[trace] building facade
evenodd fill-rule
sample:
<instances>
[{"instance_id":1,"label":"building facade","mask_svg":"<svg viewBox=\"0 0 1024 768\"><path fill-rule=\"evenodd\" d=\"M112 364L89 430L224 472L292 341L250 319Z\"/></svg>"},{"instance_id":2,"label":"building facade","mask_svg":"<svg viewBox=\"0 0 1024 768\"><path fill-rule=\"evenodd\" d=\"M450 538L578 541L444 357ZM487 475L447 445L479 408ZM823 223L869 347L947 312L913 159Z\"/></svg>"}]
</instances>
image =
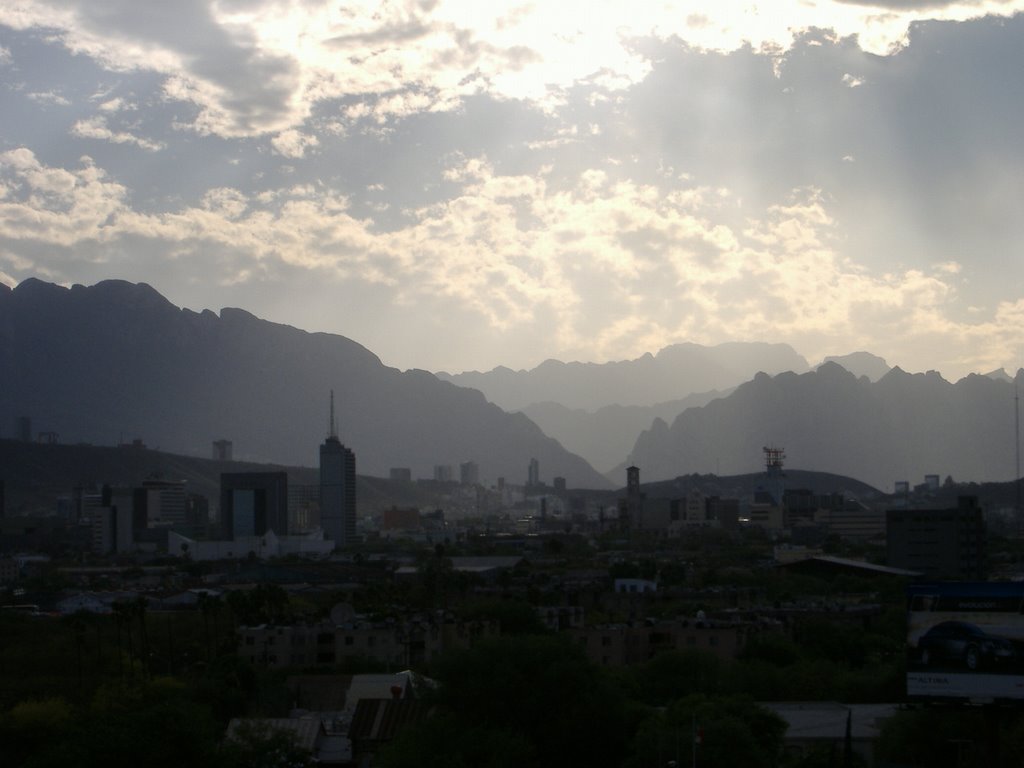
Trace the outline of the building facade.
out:
<instances>
[{"instance_id":1,"label":"building facade","mask_svg":"<svg viewBox=\"0 0 1024 768\"><path fill-rule=\"evenodd\" d=\"M287 472L241 472L237 473L221 473L220 478L220 518L222 531L225 538L230 539L264 535L271 530L281 537L290 534L288 514L289 494Z\"/></svg>"},{"instance_id":2,"label":"building facade","mask_svg":"<svg viewBox=\"0 0 1024 768\"><path fill-rule=\"evenodd\" d=\"M976 497L961 497L955 509L904 509L888 510L886 514L887 553L889 566L919 572L930 578L957 580L983 580L986 576L987 569L985 524L982 509L978 506Z\"/></svg>"},{"instance_id":3,"label":"building facade","mask_svg":"<svg viewBox=\"0 0 1024 768\"><path fill-rule=\"evenodd\" d=\"M328 622L304 625L239 627L239 656L254 664L274 668L328 666L352 662L370 660L404 669L410 666L435 659L444 651L468 648L475 640L499 635L498 625L485 621L459 621L452 618L431 616L397 623L372 622L356 620L339 625Z\"/></svg>"}]
</instances>

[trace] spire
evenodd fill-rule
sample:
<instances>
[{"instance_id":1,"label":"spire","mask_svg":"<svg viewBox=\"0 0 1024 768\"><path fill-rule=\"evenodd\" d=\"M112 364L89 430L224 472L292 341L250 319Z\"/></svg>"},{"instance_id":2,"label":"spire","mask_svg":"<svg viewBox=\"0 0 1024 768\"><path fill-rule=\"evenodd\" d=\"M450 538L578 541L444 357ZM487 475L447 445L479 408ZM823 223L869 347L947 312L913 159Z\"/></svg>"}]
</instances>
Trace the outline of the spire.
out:
<instances>
[{"instance_id":1,"label":"spire","mask_svg":"<svg viewBox=\"0 0 1024 768\"><path fill-rule=\"evenodd\" d=\"M334 392L332 388L330 391L330 412L329 433L327 437L337 439L337 432L335 416L334 397Z\"/></svg>"}]
</instances>

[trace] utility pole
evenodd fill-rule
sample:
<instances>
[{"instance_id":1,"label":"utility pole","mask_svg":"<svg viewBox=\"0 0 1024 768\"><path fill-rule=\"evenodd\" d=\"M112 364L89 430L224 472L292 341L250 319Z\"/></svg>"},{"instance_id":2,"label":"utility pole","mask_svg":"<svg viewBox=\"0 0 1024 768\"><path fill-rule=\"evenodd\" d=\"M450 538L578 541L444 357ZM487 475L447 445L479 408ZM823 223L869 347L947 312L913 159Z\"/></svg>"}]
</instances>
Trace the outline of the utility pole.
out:
<instances>
[{"instance_id":1,"label":"utility pole","mask_svg":"<svg viewBox=\"0 0 1024 768\"><path fill-rule=\"evenodd\" d=\"M692 745L692 768L697 768L697 750L699 737L698 733L695 712L692 717L692 737L691 741Z\"/></svg>"}]
</instances>

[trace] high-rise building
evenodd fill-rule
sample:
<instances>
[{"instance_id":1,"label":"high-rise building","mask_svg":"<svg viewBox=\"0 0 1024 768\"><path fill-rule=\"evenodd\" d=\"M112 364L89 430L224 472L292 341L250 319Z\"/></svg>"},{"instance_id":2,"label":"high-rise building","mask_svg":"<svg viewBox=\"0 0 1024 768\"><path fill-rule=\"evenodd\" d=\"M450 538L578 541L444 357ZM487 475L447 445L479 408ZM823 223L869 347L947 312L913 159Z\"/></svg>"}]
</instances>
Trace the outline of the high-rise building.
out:
<instances>
[{"instance_id":1,"label":"high-rise building","mask_svg":"<svg viewBox=\"0 0 1024 768\"><path fill-rule=\"evenodd\" d=\"M334 415L334 399L332 390L331 395L329 434L320 448L320 509L321 525L326 538L336 543L334 548L342 548L354 544L356 535L356 465L354 452L344 446L337 436Z\"/></svg>"},{"instance_id":2,"label":"high-rise building","mask_svg":"<svg viewBox=\"0 0 1024 768\"><path fill-rule=\"evenodd\" d=\"M113 488L104 484L100 494L90 493L79 493L79 499L82 511L82 518L89 520L91 528L92 546L94 552L101 555L130 552L133 548L134 535L133 522L133 492L131 488Z\"/></svg>"},{"instance_id":3,"label":"high-rise building","mask_svg":"<svg viewBox=\"0 0 1024 768\"><path fill-rule=\"evenodd\" d=\"M271 530L279 536L289 535L288 508L289 492L286 472L242 472L238 473L221 473L220 478L220 519L223 535L230 539L264 535Z\"/></svg>"},{"instance_id":4,"label":"high-rise building","mask_svg":"<svg viewBox=\"0 0 1024 768\"><path fill-rule=\"evenodd\" d=\"M149 479L143 481L141 486L133 490L133 525L135 532L146 529L186 524L186 482Z\"/></svg>"},{"instance_id":5,"label":"high-rise building","mask_svg":"<svg viewBox=\"0 0 1024 768\"><path fill-rule=\"evenodd\" d=\"M645 529L644 510L645 494L642 493L640 483L640 469L633 465L627 468L626 496L619 500L619 512L620 526L625 530L641 530Z\"/></svg>"},{"instance_id":6,"label":"high-rise building","mask_svg":"<svg viewBox=\"0 0 1024 768\"><path fill-rule=\"evenodd\" d=\"M232 461L233 451L233 445L232 441L223 439L213 441L212 446L212 459L220 461Z\"/></svg>"},{"instance_id":7,"label":"high-rise building","mask_svg":"<svg viewBox=\"0 0 1024 768\"><path fill-rule=\"evenodd\" d=\"M535 458L531 458L528 467L527 487L530 488L541 485L540 484L539 461Z\"/></svg>"},{"instance_id":8,"label":"high-rise building","mask_svg":"<svg viewBox=\"0 0 1024 768\"><path fill-rule=\"evenodd\" d=\"M475 485L479 484L479 467L477 463L473 461L468 461L460 464L460 483L463 485Z\"/></svg>"}]
</instances>

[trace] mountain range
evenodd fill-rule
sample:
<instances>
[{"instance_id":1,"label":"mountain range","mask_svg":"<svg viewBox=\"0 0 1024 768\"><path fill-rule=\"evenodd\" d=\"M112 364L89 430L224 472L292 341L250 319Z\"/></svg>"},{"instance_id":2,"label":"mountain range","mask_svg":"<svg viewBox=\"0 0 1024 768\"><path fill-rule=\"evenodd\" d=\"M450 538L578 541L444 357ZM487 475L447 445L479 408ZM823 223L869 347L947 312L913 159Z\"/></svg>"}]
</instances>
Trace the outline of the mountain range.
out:
<instances>
[{"instance_id":1,"label":"mountain range","mask_svg":"<svg viewBox=\"0 0 1024 768\"><path fill-rule=\"evenodd\" d=\"M582 456L614 482L621 481L621 464L628 460L638 436L658 419L670 423L687 408L698 407L730 394L735 387L760 373L805 372L811 370L807 360L786 344L732 342L709 347L691 343L666 346L655 355L647 354L632 360L603 363L565 363L549 360L530 370L512 371L502 366L485 373L437 374L442 379L481 390L488 399L507 409L520 410L568 449ZM836 362L853 373L876 381L891 369L883 359L864 351L842 356L826 357L825 362Z\"/></svg>"},{"instance_id":2,"label":"mountain range","mask_svg":"<svg viewBox=\"0 0 1024 768\"><path fill-rule=\"evenodd\" d=\"M1024 370L1018 371L1015 381L975 373L951 384L935 372L913 375L895 367L875 383L865 376L859 378L832 361L808 373L759 374L726 397L680 413L670 425L659 419L637 439L630 458L643 469L645 480L667 479L689 473L739 474L756 471L763 461L761 447L773 445L784 449L789 467L849 475L881 489L892 489L894 481L921 482L926 473L980 482L1011 479L1016 476L1015 393L1024 383Z\"/></svg>"},{"instance_id":3,"label":"mountain range","mask_svg":"<svg viewBox=\"0 0 1024 768\"><path fill-rule=\"evenodd\" d=\"M35 431L59 433L62 443L114 444L140 438L154 449L208 457L212 440L231 439L237 459L313 468L318 462L318 446L329 431L328 402L333 390L339 437L355 451L360 475L383 477L393 467L409 467L415 477L431 477L434 466L476 461L482 482L524 482L530 458L539 459L542 480L565 477L570 488L621 488L627 463L641 467L645 483L695 474L738 475L760 471L763 445L783 447L789 468L840 474L888 490L896 479L919 483L926 473L976 481L1005 480L1015 476L1015 395L1024 382L1024 370L1012 378L1002 370L949 383L937 373L909 374L866 352L832 358L815 367L785 344L676 345L634 360L600 364L546 362L534 370L448 375L386 367L373 353L344 336L304 331L262 320L240 309L196 312L174 306L150 286L113 280L70 289L29 278L13 289L0 285L0 437L12 436L18 417L30 416ZM587 460L610 472L603 477Z\"/></svg>"},{"instance_id":4,"label":"mountain range","mask_svg":"<svg viewBox=\"0 0 1024 768\"><path fill-rule=\"evenodd\" d=\"M788 371L803 372L809 369L808 362L787 344L732 342L709 347L691 343L676 344L664 348L655 355L647 353L635 359L602 363L563 362L549 359L531 370L514 371L506 367L498 367L488 372L438 373L438 378L482 391L489 400L507 410L520 410L537 403L554 402L571 409L594 410L610 405L631 406L652 406L683 398L690 394L731 388L749 379L758 371L773 374Z\"/></svg>"},{"instance_id":5,"label":"mountain range","mask_svg":"<svg viewBox=\"0 0 1024 768\"><path fill-rule=\"evenodd\" d=\"M140 437L148 446L189 455L209 455L213 439L232 439L236 459L316 467L319 445L329 431L329 398L333 389L339 438L356 453L359 474L386 476L391 467L410 467L414 477L431 477L434 466L476 461L482 482L524 482L531 457L539 460L543 479L564 476L570 487L604 488L610 484L584 460L565 449L522 414L508 414L475 391L441 381L427 371L387 368L371 351L342 336L308 332L262 320L240 309L196 312L174 306L150 286L113 280L70 289L29 278L12 289L0 287L0 434L12 435L18 417L30 416L34 431L59 433L61 442L112 444Z\"/></svg>"}]
</instances>

